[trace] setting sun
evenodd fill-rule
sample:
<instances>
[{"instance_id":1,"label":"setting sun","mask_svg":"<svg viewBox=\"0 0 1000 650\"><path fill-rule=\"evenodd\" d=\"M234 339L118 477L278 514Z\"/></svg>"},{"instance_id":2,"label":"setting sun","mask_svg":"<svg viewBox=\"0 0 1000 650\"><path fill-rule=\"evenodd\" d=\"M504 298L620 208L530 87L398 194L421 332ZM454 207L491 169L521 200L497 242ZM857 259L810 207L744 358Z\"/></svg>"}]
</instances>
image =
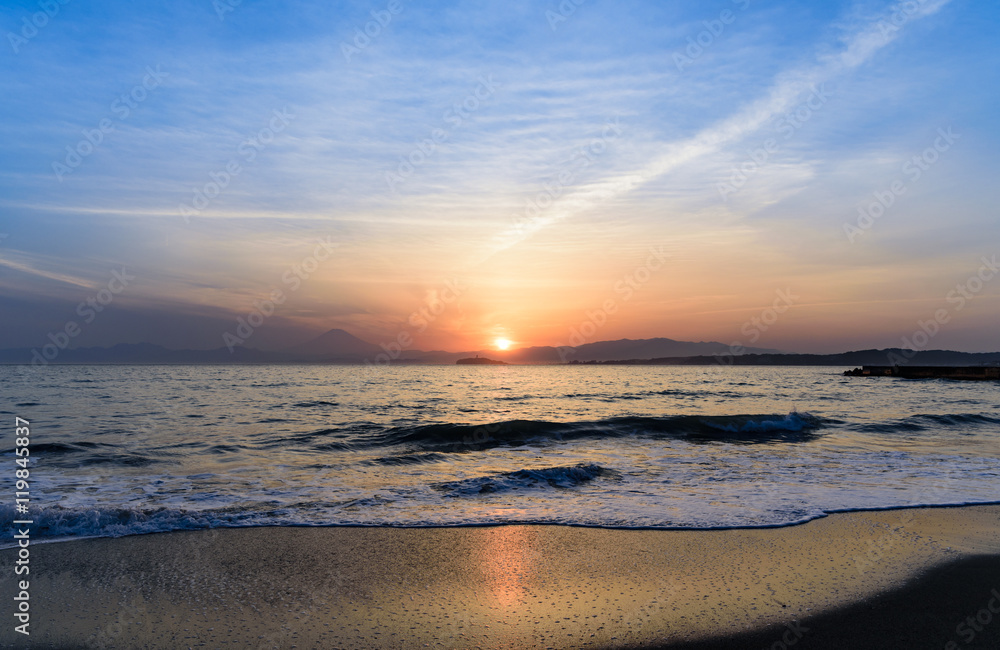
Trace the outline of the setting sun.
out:
<instances>
[{"instance_id":1,"label":"setting sun","mask_svg":"<svg viewBox=\"0 0 1000 650\"><path fill-rule=\"evenodd\" d=\"M509 349L512 343L511 341L505 338L497 338L494 342L494 346L499 350L505 350Z\"/></svg>"}]
</instances>

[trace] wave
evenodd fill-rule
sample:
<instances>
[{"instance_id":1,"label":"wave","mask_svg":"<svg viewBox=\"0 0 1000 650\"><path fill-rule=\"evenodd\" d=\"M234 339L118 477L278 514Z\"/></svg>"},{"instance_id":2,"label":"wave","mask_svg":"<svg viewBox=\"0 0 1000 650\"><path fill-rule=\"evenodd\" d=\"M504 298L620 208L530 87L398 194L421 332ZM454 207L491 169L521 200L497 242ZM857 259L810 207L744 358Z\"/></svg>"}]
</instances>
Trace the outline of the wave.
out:
<instances>
[{"instance_id":1,"label":"wave","mask_svg":"<svg viewBox=\"0 0 1000 650\"><path fill-rule=\"evenodd\" d=\"M87 441L78 441L70 443L51 442L31 444L30 450L32 454L54 454L77 453L97 448L103 445Z\"/></svg>"},{"instance_id":2,"label":"wave","mask_svg":"<svg viewBox=\"0 0 1000 650\"><path fill-rule=\"evenodd\" d=\"M449 457L441 453L429 452L431 453L409 454L381 457L363 464L395 466L424 464L445 461Z\"/></svg>"},{"instance_id":3,"label":"wave","mask_svg":"<svg viewBox=\"0 0 1000 650\"><path fill-rule=\"evenodd\" d=\"M822 428L840 421L797 412L785 414L754 414L723 416L680 415L663 417L618 417L595 421L569 422L555 422L538 420L511 420L482 424L438 423L387 428L369 423L360 423L339 428L325 428L305 433L275 437L271 434L259 444L266 448L305 448L315 451L350 451L394 447L403 447L415 452L448 452L457 453L487 449L503 446L517 446L588 439L594 440L639 437L658 439L681 439L696 443L723 442L738 444L753 444L779 442L806 442L813 439Z\"/></svg>"},{"instance_id":4,"label":"wave","mask_svg":"<svg viewBox=\"0 0 1000 650\"><path fill-rule=\"evenodd\" d=\"M559 422L536 420L510 420L478 425L451 423L442 423L393 428L385 431L366 430L363 436L350 436L350 447L357 448L401 445L425 451L463 452L507 446L588 439L610 439L632 437L685 440L694 443L763 444L774 443L805 443L816 439L826 428L845 425L855 430L872 433L891 433L929 430L974 428L1000 425L1000 416L977 413L919 414L899 419L873 423L853 423L803 412L794 411L786 414L680 415L660 417L626 416L595 421Z\"/></svg>"},{"instance_id":5,"label":"wave","mask_svg":"<svg viewBox=\"0 0 1000 650\"><path fill-rule=\"evenodd\" d=\"M500 447L545 446L576 441L628 439L677 440L698 444L752 445L809 443L816 440L831 428L878 435L917 434L950 430L962 433L980 430L996 430L1000 424L1000 415L977 413L917 414L897 419L877 421L847 421L794 411L783 414L624 416L588 421L505 420L480 424L445 422L388 426L371 422L354 422L297 432L268 430L249 434L239 445L226 441L221 444L207 445L199 442L196 447L212 454L238 454L260 449L290 449L302 452L356 452L392 449L377 463L386 465L438 462L437 457L420 455L484 451ZM32 455L47 456L59 466L106 464L141 466L159 463L185 452L179 449L144 448L140 439L129 439L116 444L92 442L75 439L38 443L32 447ZM134 433L126 428L95 432L103 436L114 433L123 436Z\"/></svg>"},{"instance_id":6,"label":"wave","mask_svg":"<svg viewBox=\"0 0 1000 650\"><path fill-rule=\"evenodd\" d=\"M268 522L261 512L241 511L234 509L203 512L179 510L168 508L124 508L74 509L51 506L30 514L32 539L58 539L96 537L117 537L162 532L256 525ZM13 508L5 505L0 508L8 522L24 517L13 513Z\"/></svg>"},{"instance_id":7,"label":"wave","mask_svg":"<svg viewBox=\"0 0 1000 650\"><path fill-rule=\"evenodd\" d=\"M621 475L616 471L594 464L579 464L571 466L561 466L538 469L525 469L472 478L434 484L433 488L453 497L468 496L491 493L501 493L520 490L553 488L569 489L598 478L621 479Z\"/></svg>"},{"instance_id":8,"label":"wave","mask_svg":"<svg viewBox=\"0 0 1000 650\"><path fill-rule=\"evenodd\" d=\"M634 437L685 439L694 442L725 442L751 444L781 441L804 442L813 438L817 430L837 421L822 418L806 413L793 412L785 415L753 415L707 416L682 415L663 417L618 417L598 421L565 423L530 420L512 420L480 425L446 423L393 428L379 436L369 437L367 445L403 445L425 450L458 452L499 446L585 439L601 439Z\"/></svg>"},{"instance_id":9,"label":"wave","mask_svg":"<svg viewBox=\"0 0 1000 650\"><path fill-rule=\"evenodd\" d=\"M217 444L209 447L205 450L207 453L218 454L236 453L248 449L247 446L234 444Z\"/></svg>"},{"instance_id":10,"label":"wave","mask_svg":"<svg viewBox=\"0 0 1000 650\"><path fill-rule=\"evenodd\" d=\"M967 424L1000 424L1000 418L978 413L962 413L960 414L922 414L911 417L926 420L938 424L942 424L952 426Z\"/></svg>"},{"instance_id":11,"label":"wave","mask_svg":"<svg viewBox=\"0 0 1000 650\"><path fill-rule=\"evenodd\" d=\"M856 428L867 433L899 433L916 432L941 429L941 427L956 428L977 427L983 425L1000 425L1000 417L976 413L957 413L953 414L916 414L902 418L880 422L862 424Z\"/></svg>"},{"instance_id":12,"label":"wave","mask_svg":"<svg viewBox=\"0 0 1000 650\"><path fill-rule=\"evenodd\" d=\"M641 395L648 395L679 397L686 397L700 399L708 397L742 398L755 397L761 397L762 395L758 393L750 393L725 390L710 390L702 389L698 390L682 389L665 389L661 390L644 391Z\"/></svg>"},{"instance_id":13,"label":"wave","mask_svg":"<svg viewBox=\"0 0 1000 650\"><path fill-rule=\"evenodd\" d=\"M145 467L156 464L167 462L164 460L151 458L141 454L130 454L113 453L109 454L89 454L76 462L81 466L104 465L109 465L127 467Z\"/></svg>"},{"instance_id":14,"label":"wave","mask_svg":"<svg viewBox=\"0 0 1000 650\"><path fill-rule=\"evenodd\" d=\"M167 532L256 527L351 527L444 528L505 525L557 525L626 530L721 530L781 528L799 525L837 513L872 512L933 508L1000 505L996 499L948 499L941 501L920 501L880 506L807 507L800 511L787 511L765 521L759 520L679 523L666 519L660 524L645 517L581 518L546 515L513 517L435 517L402 521L385 515L357 518L356 513L371 513L394 502L390 499L376 495L339 502L308 502L285 506L258 503L248 510L243 504L200 511L169 508L122 508L76 509L51 506L30 514L31 524L13 524L24 516L17 515L11 505L0 504L0 517L7 522L0 549L17 547L13 538L18 526L30 529L32 543L76 540L99 537L111 538ZM596 479L621 480L621 476L613 470L595 465L579 465L512 472L433 485L446 498L459 498L518 491L567 490ZM329 508L327 515L320 518L308 516L317 507Z\"/></svg>"},{"instance_id":15,"label":"wave","mask_svg":"<svg viewBox=\"0 0 1000 650\"><path fill-rule=\"evenodd\" d=\"M85 441L74 441L72 442L52 442L36 443L30 446L31 456L35 458L45 458L45 463L53 467L62 468L70 468L100 465L108 465L126 467L143 467L170 461L165 458L156 458L131 449L124 449L118 445ZM161 456L174 456L169 453L160 453Z\"/></svg>"},{"instance_id":16,"label":"wave","mask_svg":"<svg viewBox=\"0 0 1000 650\"><path fill-rule=\"evenodd\" d=\"M760 433L783 432L799 432L807 430L817 425L820 420L812 415L793 412L781 418L765 419L756 419L752 417L729 423L710 421L705 425L718 430L729 433Z\"/></svg>"}]
</instances>

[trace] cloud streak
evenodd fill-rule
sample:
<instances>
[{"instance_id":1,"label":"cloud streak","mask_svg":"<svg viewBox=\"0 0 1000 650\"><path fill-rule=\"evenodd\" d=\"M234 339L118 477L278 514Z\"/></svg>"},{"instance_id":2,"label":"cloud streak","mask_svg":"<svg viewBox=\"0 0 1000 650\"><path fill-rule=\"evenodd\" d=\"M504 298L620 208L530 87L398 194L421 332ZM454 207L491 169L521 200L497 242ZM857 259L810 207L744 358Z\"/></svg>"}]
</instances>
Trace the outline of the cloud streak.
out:
<instances>
[{"instance_id":1,"label":"cloud streak","mask_svg":"<svg viewBox=\"0 0 1000 650\"><path fill-rule=\"evenodd\" d=\"M526 225L511 227L498 237L499 243L487 252L483 261L543 230L655 180L698 158L720 152L726 146L740 141L794 107L805 95L815 92L817 87L853 70L870 60L882 49L900 37L908 22L936 14L951 0L924 0L918 4L915 10L907 12L897 5L889 12L854 29L846 39L847 45L841 54L822 58L818 64L806 69L782 73L764 97L748 105L726 119L705 129L693 137L666 145L666 151L635 171L609 177L581 188L560 200L543 216Z\"/></svg>"},{"instance_id":2,"label":"cloud streak","mask_svg":"<svg viewBox=\"0 0 1000 650\"><path fill-rule=\"evenodd\" d=\"M37 268L29 264L8 259L0 258L0 265L9 269L33 276L50 280L63 284L90 289L95 288L95 284L79 278L64 274Z\"/></svg>"}]
</instances>

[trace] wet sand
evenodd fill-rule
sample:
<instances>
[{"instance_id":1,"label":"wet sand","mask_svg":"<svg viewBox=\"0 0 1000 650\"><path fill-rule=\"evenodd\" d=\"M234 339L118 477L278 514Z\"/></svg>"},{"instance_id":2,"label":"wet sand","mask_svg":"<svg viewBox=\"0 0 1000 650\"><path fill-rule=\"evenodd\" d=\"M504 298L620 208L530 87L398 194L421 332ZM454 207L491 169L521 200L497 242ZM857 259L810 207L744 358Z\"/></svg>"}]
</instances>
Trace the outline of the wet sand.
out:
<instances>
[{"instance_id":1,"label":"wet sand","mask_svg":"<svg viewBox=\"0 0 1000 650\"><path fill-rule=\"evenodd\" d=\"M377 528L255 528L200 531L35 545L31 546L31 647L219 647L264 648L548 647L821 648L1000 648L1000 505L837 514L799 526L772 529L709 531L632 531L553 526L409 529ZM10 615L0 631L0 645L26 647ZM3 581L4 599L14 596L13 573L7 570ZM16 549L0 550L5 567L12 567Z\"/></svg>"}]
</instances>

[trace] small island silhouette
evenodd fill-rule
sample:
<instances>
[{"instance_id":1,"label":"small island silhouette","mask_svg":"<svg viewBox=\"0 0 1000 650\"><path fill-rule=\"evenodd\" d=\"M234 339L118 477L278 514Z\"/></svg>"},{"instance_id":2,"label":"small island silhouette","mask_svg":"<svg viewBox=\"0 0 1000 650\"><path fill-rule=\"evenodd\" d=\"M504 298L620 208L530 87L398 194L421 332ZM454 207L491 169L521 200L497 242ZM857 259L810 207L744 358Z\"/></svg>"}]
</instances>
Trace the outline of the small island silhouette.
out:
<instances>
[{"instance_id":1,"label":"small island silhouette","mask_svg":"<svg viewBox=\"0 0 1000 650\"><path fill-rule=\"evenodd\" d=\"M455 363L459 365L508 365L505 361L491 359L484 357L480 357L477 355L476 357L459 359Z\"/></svg>"}]
</instances>

